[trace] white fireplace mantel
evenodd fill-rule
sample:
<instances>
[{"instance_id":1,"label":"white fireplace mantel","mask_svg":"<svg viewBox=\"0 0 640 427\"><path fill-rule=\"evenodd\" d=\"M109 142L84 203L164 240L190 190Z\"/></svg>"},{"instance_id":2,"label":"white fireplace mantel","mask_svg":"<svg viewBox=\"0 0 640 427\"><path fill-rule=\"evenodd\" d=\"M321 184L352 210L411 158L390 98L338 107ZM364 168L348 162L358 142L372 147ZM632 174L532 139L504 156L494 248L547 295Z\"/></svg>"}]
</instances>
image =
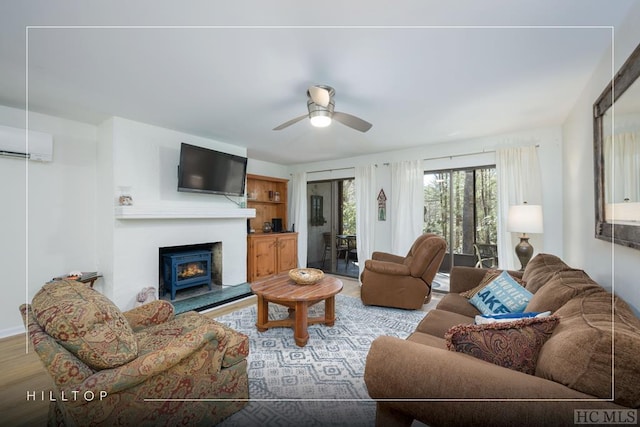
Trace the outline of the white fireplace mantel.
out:
<instances>
[{"instance_id":1,"label":"white fireplace mantel","mask_svg":"<svg viewBox=\"0 0 640 427\"><path fill-rule=\"evenodd\" d=\"M221 219L248 218L254 218L256 214L255 209L249 208L231 208L204 206L115 206L115 218L120 220L143 219L191 219L198 218Z\"/></svg>"}]
</instances>

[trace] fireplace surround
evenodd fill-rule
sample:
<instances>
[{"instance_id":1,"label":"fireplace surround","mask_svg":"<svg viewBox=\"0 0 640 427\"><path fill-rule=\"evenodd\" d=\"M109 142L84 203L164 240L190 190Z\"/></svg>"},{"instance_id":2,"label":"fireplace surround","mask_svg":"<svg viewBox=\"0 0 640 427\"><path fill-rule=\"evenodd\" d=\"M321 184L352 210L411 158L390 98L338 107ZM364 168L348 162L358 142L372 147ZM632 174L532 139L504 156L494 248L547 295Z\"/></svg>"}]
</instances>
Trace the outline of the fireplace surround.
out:
<instances>
[{"instance_id":1,"label":"fireplace surround","mask_svg":"<svg viewBox=\"0 0 640 427\"><path fill-rule=\"evenodd\" d=\"M187 245L195 250L204 249L198 245L208 242L221 243L219 254L214 247L212 263L220 268L212 268L214 275L212 285L215 292L217 284L222 288L232 287L246 283L246 218L255 216L255 210L194 205L187 206L179 204L159 206L154 205L148 206L139 201L135 206L115 206L115 222L112 230L104 229L104 241L110 243L100 246L100 268L105 278L102 282L100 290L122 309L129 309L135 306L137 292L143 287L154 286L160 290L159 282L162 278L162 261L158 248L171 248ZM176 302L181 298L179 290Z\"/></svg>"}]
</instances>

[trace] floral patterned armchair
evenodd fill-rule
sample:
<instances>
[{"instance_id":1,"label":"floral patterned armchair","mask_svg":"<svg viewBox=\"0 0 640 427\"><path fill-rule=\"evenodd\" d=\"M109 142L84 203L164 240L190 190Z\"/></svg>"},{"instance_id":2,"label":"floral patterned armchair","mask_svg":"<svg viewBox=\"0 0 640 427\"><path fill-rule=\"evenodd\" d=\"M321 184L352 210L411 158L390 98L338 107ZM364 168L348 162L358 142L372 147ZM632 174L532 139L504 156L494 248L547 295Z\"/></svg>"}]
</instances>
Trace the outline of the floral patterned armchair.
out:
<instances>
[{"instance_id":1,"label":"floral patterned armchair","mask_svg":"<svg viewBox=\"0 0 640 427\"><path fill-rule=\"evenodd\" d=\"M31 305L23 304L20 308L35 350L53 379L57 389L52 391L55 398L50 404L49 425L134 425L138 426L175 425L213 425L242 408L248 401L247 357L249 350L248 337L195 312L184 313L176 316L170 303L158 300L123 313L109 300L98 292L79 282L61 281L46 284L34 297Z\"/></svg>"}]
</instances>

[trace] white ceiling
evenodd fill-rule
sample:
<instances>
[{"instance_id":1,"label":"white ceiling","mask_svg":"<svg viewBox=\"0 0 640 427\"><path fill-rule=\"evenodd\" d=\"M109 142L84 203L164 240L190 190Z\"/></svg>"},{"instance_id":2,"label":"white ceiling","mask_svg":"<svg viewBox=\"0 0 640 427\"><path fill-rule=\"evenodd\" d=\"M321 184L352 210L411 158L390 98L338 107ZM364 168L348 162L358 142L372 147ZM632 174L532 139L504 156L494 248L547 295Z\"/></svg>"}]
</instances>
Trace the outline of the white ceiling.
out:
<instances>
[{"instance_id":1,"label":"white ceiling","mask_svg":"<svg viewBox=\"0 0 640 427\"><path fill-rule=\"evenodd\" d=\"M30 110L97 124L109 116L118 116L247 147L249 157L284 164L334 159L435 143L460 140L562 124L611 42L611 29L593 26L618 26L636 0L500 0L414 1L328 0L301 6L299 0L215 2L202 0L176 1L97 1L26 0L1 2L0 9L0 104L25 108L25 69L28 61L28 106ZM325 129L312 128L306 119L278 132L272 128L306 112L306 88L314 83L335 87L335 109L373 122L371 131L363 134L337 123Z\"/></svg>"}]
</instances>

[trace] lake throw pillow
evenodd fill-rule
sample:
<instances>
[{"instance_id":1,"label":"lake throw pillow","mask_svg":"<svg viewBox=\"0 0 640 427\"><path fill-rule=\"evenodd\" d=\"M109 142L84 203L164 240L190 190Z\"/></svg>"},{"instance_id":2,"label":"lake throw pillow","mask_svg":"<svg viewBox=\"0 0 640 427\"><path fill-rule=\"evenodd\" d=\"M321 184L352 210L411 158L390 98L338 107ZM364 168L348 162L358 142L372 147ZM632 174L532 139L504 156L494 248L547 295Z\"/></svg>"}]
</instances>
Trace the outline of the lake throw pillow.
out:
<instances>
[{"instance_id":1,"label":"lake throw pillow","mask_svg":"<svg viewBox=\"0 0 640 427\"><path fill-rule=\"evenodd\" d=\"M474 295L469 301L473 305L484 315L493 314L516 313L520 313L524 311L533 294L521 286L504 270L502 273Z\"/></svg>"}]
</instances>

